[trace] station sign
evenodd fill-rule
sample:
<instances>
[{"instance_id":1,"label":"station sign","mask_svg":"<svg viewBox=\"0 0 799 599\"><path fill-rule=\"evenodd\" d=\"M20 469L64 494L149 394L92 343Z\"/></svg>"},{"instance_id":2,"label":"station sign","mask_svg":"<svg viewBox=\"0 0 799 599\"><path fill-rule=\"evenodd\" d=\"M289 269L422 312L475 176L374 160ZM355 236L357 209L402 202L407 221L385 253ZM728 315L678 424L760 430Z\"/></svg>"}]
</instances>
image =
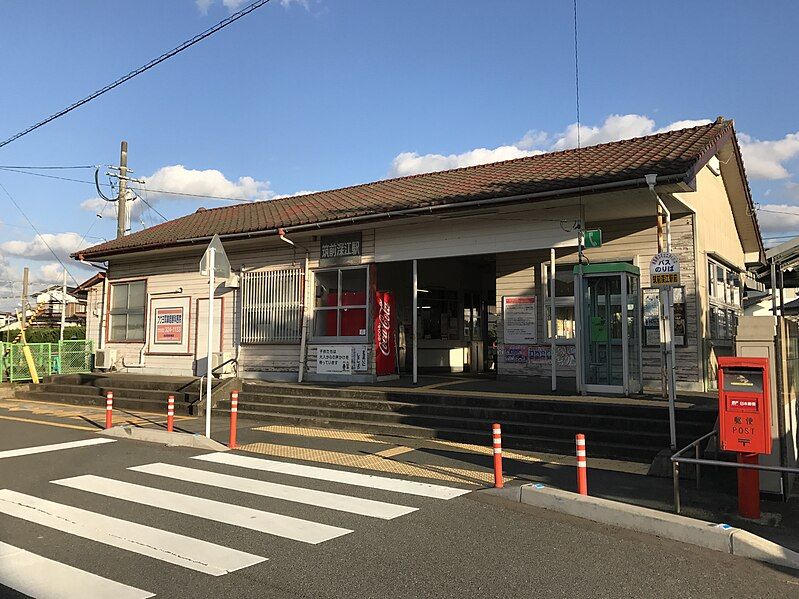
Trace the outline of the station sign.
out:
<instances>
[{"instance_id":1,"label":"station sign","mask_svg":"<svg viewBox=\"0 0 799 599\"><path fill-rule=\"evenodd\" d=\"M681 285L680 268L680 260L676 253L669 252L660 252L653 257L650 263L650 282L653 287L674 287Z\"/></svg>"},{"instance_id":2,"label":"station sign","mask_svg":"<svg viewBox=\"0 0 799 599\"><path fill-rule=\"evenodd\" d=\"M320 241L320 264L325 266L334 265L343 265L360 264L362 253L362 236L361 232L355 232L339 235L321 236Z\"/></svg>"}]
</instances>

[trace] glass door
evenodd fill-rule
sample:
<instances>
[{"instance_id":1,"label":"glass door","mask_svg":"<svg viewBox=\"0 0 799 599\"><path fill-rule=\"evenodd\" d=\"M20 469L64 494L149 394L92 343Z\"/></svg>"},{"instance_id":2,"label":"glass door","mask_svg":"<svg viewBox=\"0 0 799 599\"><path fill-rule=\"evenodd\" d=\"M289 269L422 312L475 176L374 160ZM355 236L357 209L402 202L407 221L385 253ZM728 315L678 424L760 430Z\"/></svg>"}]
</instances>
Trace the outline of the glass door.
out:
<instances>
[{"instance_id":1,"label":"glass door","mask_svg":"<svg viewBox=\"0 0 799 599\"><path fill-rule=\"evenodd\" d=\"M625 393L639 393L642 387L641 370L641 343L640 336L641 332L640 319L640 306L639 302L640 292L639 277L626 273L626 311L627 333L627 371Z\"/></svg>"},{"instance_id":2,"label":"glass door","mask_svg":"<svg viewBox=\"0 0 799 599\"><path fill-rule=\"evenodd\" d=\"M585 368L585 383L589 390L614 392L623 391L625 363L625 328L623 304L622 276L614 274L601 276L590 276L585 278L587 308L585 322L586 353Z\"/></svg>"}]
</instances>

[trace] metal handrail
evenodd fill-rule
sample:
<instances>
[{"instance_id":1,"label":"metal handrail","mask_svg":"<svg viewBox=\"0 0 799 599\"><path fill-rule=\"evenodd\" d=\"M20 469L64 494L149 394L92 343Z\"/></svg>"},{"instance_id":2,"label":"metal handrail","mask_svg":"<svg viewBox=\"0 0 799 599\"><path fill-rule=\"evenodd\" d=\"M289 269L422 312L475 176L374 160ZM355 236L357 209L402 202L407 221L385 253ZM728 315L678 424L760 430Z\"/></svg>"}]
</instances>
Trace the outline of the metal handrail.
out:
<instances>
[{"instance_id":1,"label":"metal handrail","mask_svg":"<svg viewBox=\"0 0 799 599\"><path fill-rule=\"evenodd\" d=\"M694 464L696 469L696 488L700 490L700 468L702 464L711 466L744 469L748 469L799 474L799 468L744 463L703 459L699 457L701 443L707 439L718 436L718 430L713 430L676 452L671 458L673 479L675 512L679 514L681 510L679 479L679 463ZM695 458L685 457L680 455L693 447L695 451Z\"/></svg>"},{"instance_id":2,"label":"metal handrail","mask_svg":"<svg viewBox=\"0 0 799 599\"><path fill-rule=\"evenodd\" d=\"M211 374L214 374L218 370L230 363L234 363L238 364L238 360L234 357L229 359L213 368L212 367ZM197 404L201 403L203 399L203 384L206 375L201 375L199 382L199 391Z\"/></svg>"}]
</instances>

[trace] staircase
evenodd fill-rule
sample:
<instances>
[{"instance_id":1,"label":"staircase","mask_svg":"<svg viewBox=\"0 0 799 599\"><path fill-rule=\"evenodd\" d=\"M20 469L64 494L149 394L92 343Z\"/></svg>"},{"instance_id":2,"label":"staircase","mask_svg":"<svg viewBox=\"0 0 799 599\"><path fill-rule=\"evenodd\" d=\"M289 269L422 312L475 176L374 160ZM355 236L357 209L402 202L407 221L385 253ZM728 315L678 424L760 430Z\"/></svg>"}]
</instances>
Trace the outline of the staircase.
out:
<instances>
[{"instance_id":1,"label":"staircase","mask_svg":"<svg viewBox=\"0 0 799 599\"><path fill-rule=\"evenodd\" d=\"M175 414L194 415L198 414L199 380L193 377L173 377L126 374L75 374L71 375L56 375L45 378L42 383L17 389L14 396L19 399L86 405L105 406L105 391L113 391L114 409L162 413L166 413L167 396L172 393L175 397ZM214 385L218 385L221 381L214 381Z\"/></svg>"},{"instance_id":2,"label":"staircase","mask_svg":"<svg viewBox=\"0 0 799 599\"><path fill-rule=\"evenodd\" d=\"M433 438L486 445L490 443L491 423L501 422L504 447L570 455L574 454L574 436L578 431L586 434L590 456L650 462L659 451L669 446L668 406L658 401L621 398L547 398L522 399L511 397L454 394L410 390L406 391L272 383L245 381L239 395L238 417L285 425L335 428L376 434ZM677 428L681 447L713 429L717 413L711 406L695 405L677 409ZM229 411L229 400L220 400L213 410L221 414Z\"/></svg>"}]
</instances>

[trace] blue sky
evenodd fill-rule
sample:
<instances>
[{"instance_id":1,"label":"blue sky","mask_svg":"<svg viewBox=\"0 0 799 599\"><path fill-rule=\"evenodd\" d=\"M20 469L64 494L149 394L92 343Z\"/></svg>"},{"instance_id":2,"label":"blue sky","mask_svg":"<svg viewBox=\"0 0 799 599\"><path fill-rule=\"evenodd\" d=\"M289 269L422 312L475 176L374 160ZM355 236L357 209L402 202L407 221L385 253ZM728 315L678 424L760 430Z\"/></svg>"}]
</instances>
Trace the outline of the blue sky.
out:
<instances>
[{"instance_id":1,"label":"blue sky","mask_svg":"<svg viewBox=\"0 0 799 599\"><path fill-rule=\"evenodd\" d=\"M117 163L120 138L130 142L129 164L150 188L263 199L308 190L320 190L402 174L518 156L573 144L575 111L572 5L568 0L423 1L275 0L244 19L116 90L0 150L0 165L81 165ZM580 2L580 74L583 141L596 142L650 133L681 121L733 117L742 141L753 194L763 208L793 213L760 212L765 237L799 233L799 83L793 72L799 58L796 41L799 7L793 2ZM233 0L46 1L0 3L1 89L0 135L3 139L107 83L211 25L246 3ZM60 256L87 244L115 235L111 207L97 200L92 186L0 171L0 179ZM0 189L0 281L16 280L25 263L42 282L57 274L55 260ZM147 199L169 218L223 201L189 200L148 192ZM133 231L162 220L150 210L135 209ZM89 181L91 169L54 173ZM0 298L17 290L0 283ZM77 279L89 272L69 265Z\"/></svg>"}]
</instances>

